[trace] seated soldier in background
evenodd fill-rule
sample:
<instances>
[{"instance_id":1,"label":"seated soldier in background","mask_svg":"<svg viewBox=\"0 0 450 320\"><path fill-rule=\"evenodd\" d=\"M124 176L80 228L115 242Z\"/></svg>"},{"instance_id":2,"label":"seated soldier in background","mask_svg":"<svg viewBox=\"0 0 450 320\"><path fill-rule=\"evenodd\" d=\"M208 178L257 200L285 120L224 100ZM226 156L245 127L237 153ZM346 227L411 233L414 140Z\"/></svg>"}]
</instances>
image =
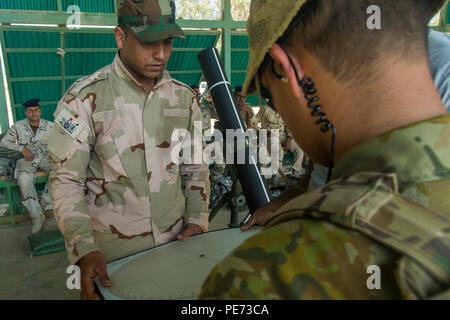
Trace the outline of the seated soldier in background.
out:
<instances>
[{"instance_id":1,"label":"seated soldier in background","mask_svg":"<svg viewBox=\"0 0 450 320\"><path fill-rule=\"evenodd\" d=\"M246 127L245 129L249 129L251 128L257 130L258 128L258 120L250 105L246 103L247 96L243 95L242 90L242 86L236 86L234 89L234 93L235 99L238 105L242 119L243 120Z\"/></svg>"},{"instance_id":2,"label":"seated soldier in background","mask_svg":"<svg viewBox=\"0 0 450 320\"><path fill-rule=\"evenodd\" d=\"M50 133L52 129L53 123L41 118L41 110L39 104L40 99L33 99L24 103L26 119L16 122L10 129L0 142L0 146L12 150L20 152L24 158L18 160L16 164L15 179L16 177L24 200L23 203L32 219L32 228L31 233L34 234L41 232L46 218L43 211L51 206L50 185L47 183L43 192L41 201L39 201L35 186L35 180L37 171L44 171L49 174L51 168L47 146Z\"/></svg>"},{"instance_id":3,"label":"seated soldier in background","mask_svg":"<svg viewBox=\"0 0 450 320\"><path fill-rule=\"evenodd\" d=\"M331 182L318 190L298 196L293 190L257 211L242 229L246 230L253 224L264 223L265 229L245 242L213 269L203 286L200 298L255 299L416 299L424 298L449 299L450 293L450 118L434 85L427 58L427 25L429 18L443 1L417 0L384 1L380 0L286 0L274 1L252 0L248 25L250 57L244 91L249 94L257 90L262 96L271 100L305 153L315 162L332 168ZM375 4L382 14L382 30L368 28L373 18L366 10Z\"/></svg>"}]
</instances>

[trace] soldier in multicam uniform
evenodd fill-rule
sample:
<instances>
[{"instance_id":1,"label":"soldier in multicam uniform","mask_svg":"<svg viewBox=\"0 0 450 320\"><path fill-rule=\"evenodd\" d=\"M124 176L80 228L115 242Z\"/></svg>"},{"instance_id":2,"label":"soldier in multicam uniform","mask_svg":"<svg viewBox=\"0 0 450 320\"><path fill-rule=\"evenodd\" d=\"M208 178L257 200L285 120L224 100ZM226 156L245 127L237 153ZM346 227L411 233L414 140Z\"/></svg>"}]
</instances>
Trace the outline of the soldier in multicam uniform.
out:
<instances>
[{"instance_id":1,"label":"soldier in multicam uniform","mask_svg":"<svg viewBox=\"0 0 450 320\"><path fill-rule=\"evenodd\" d=\"M249 36L250 57L244 92L256 91L271 100L304 151L317 163L327 166L332 153L337 161L332 173L331 182L315 191L298 196L295 189L255 212L242 230L247 230L251 225L263 223L265 228L236 249L212 270L203 286L200 298L251 299L391 299L450 298L450 118L433 84L428 65L426 43L427 25L432 13L444 1L416 0L383 1L363 0L284 0L276 1L252 0L247 28ZM367 8L372 5L382 6L382 31L367 28ZM314 97L320 97L321 111L331 122L324 134L311 115L311 105L319 105ZM329 146L334 127L336 134L334 154ZM323 116L315 112L313 116Z\"/></svg>"},{"instance_id":2,"label":"soldier in multicam uniform","mask_svg":"<svg viewBox=\"0 0 450 320\"><path fill-rule=\"evenodd\" d=\"M35 184L36 174L38 170L44 171L49 174L51 168L47 146L53 123L41 118L41 110L39 104L40 99L32 99L23 104L27 118L15 123L1 141L0 146L16 151L21 152L24 157L16 162L15 178L17 179L24 200L23 203L29 214L32 219L32 228L31 233L35 234L42 231L45 219L44 210L51 208L50 186L47 182L40 202L36 191Z\"/></svg>"},{"instance_id":3,"label":"soldier in multicam uniform","mask_svg":"<svg viewBox=\"0 0 450 320\"><path fill-rule=\"evenodd\" d=\"M56 124L50 137L49 148L52 161L51 183L55 214L59 227L65 238L69 262L80 266L82 287L81 298L96 299L93 280L97 275L105 287L112 286L106 271L106 262L174 240L182 240L187 237L207 231L208 227L209 179L208 167L203 164L175 163L178 159L172 159L172 151L179 141L172 141L171 136L175 129L187 129L192 136L201 136L194 122L203 120L193 90L186 85L171 78L165 68L172 50L173 38L185 38L183 31L175 22L175 3L168 0L146 0L140 1L120 0L119 25L114 31L119 50L112 64L76 82L67 92L60 102L55 113Z\"/></svg>"}]
</instances>

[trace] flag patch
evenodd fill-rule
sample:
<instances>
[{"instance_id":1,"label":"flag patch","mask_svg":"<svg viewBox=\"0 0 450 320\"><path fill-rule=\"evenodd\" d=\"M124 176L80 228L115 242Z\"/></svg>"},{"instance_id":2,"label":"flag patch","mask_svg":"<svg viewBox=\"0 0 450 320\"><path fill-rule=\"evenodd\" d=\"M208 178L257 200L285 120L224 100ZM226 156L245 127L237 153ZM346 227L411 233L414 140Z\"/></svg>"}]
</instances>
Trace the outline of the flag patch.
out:
<instances>
[{"instance_id":1,"label":"flag patch","mask_svg":"<svg viewBox=\"0 0 450 320\"><path fill-rule=\"evenodd\" d=\"M63 109L58 116L55 122L68 134L71 138L76 139L77 137L83 129L83 126L78 119L75 118L68 110L64 109Z\"/></svg>"}]
</instances>

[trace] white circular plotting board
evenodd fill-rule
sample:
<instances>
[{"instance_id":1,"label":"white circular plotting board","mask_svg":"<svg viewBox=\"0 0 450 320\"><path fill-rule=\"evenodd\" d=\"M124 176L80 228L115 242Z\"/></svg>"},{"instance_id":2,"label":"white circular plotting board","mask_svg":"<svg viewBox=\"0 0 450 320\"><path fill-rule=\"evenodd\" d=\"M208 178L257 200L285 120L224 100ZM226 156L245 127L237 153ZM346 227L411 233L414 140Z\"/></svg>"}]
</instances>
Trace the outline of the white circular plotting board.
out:
<instances>
[{"instance_id":1,"label":"white circular plotting board","mask_svg":"<svg viewBox=\"0 0 450 320\"><path fill-rule=\"evenodd\" d=\"M107 265L108 273L113 284L111 288L106 288L101 285L97 277L96 282L103 296L107 300L127 299L140 300L163 300L196 299L200 292L203 283L209 274L212 268L216 265L232 251L247 239L259 232L262 228L254 228L244 233L237 228L210 232L188 238L181 242L177 241L153 248L126 258L112 262Z\"/></svg>"}]
</instances>

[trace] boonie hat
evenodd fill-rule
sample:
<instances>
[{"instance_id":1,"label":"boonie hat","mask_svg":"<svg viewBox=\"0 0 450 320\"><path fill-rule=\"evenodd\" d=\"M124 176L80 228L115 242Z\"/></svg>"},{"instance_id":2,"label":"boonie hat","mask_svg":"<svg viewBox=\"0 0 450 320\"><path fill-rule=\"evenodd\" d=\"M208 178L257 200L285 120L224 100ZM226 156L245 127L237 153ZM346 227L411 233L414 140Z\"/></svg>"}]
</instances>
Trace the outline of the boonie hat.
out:
<instances>
[{"instance_id":1,"label":"boonie hat","mask_svg":"<svg viewBox=\"0 0 450 320\"><path fill-rule=\"evenodd\" d=\"M245 82L243 86L243 94L250 95L256 91L255 84L255 77L269 49L284 33L294 18L307 0L278 0L274 1L262 0L252 0L250 7L250 14L247 23L247 30L249 41L249 49L250 53ZM430 4L430 8L433 12L433 16L438 12L446 1L444 0L433 0Z\"/></svg>"}]
</instances>

